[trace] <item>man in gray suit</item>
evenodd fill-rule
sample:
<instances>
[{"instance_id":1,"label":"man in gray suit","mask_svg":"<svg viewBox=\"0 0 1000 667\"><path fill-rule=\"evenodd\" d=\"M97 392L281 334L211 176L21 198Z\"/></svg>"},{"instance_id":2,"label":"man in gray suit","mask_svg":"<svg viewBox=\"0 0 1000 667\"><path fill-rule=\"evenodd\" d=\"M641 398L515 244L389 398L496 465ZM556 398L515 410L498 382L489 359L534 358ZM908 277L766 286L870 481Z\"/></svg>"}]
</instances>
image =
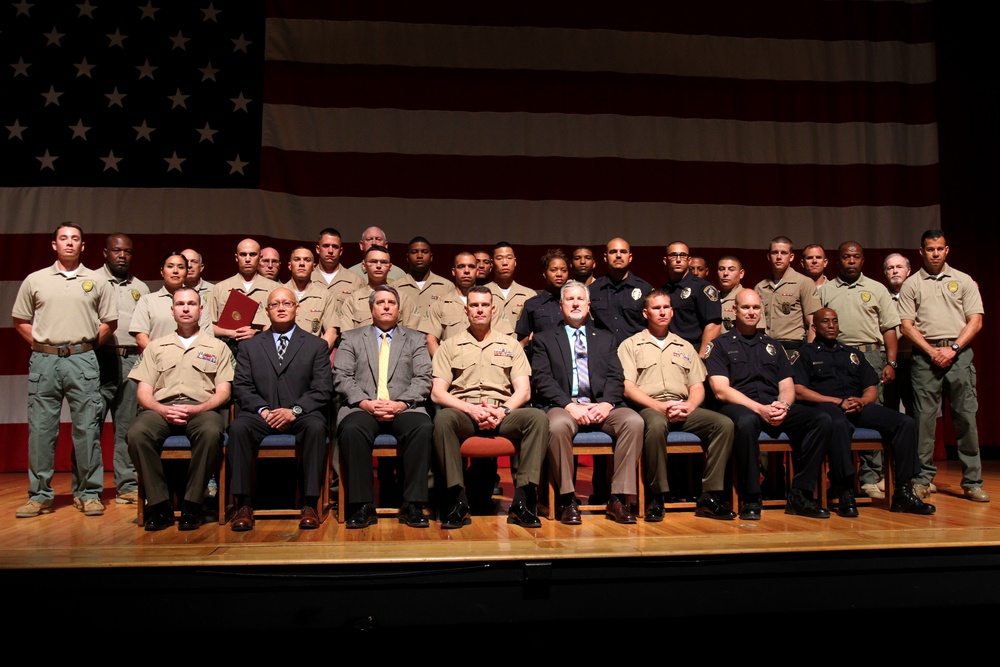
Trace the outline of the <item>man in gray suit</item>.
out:
<instances>
[{"instance_id":1,"label":"man in gray suit","mask_svg":"<svg viewBox=\"0 0 1000 667\"><path fill-rule=\"evenodd\" d=\"M428 500L428 476L433 427L424 405L429 396L432 380L431 363L424 334L399 325L400 301L397 290L388 284L374 288L368 299L372 315L372 325L344 332L334 366L335 386L343 405L338 414L338 434L346 478L348 529L364 528L377 522L373 493L372 446L378 433L388 433L396 438L403 467L403 500L398 517L399 522L412 527L428 527L422 508Z\"/></svg>"}]
</instances>

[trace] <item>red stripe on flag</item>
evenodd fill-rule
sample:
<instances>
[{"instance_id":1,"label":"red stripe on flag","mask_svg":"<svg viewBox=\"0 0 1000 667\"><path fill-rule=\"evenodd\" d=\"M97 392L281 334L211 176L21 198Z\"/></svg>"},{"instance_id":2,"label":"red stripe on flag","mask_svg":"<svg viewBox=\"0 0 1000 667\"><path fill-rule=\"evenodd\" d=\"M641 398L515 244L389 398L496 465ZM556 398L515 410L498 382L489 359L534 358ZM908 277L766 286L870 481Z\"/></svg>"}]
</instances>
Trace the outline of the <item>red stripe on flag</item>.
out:
<instances>
[{"instance_id":1,"label":"red stripe on flag","mask_svg":"<svg viewBox=\"0 0 1000 667\"><path fill-rule=\"evenodd\" d=\"M841 166L715 163L661 160L579 159L555 157L486 157L349 153L323 154L264 148L261 188L304 196L372 197L498 200L540 200L699 203L718 205L771 206L929 206L938 203L938 165L912 167L897 165L853 165Z\"/></svg>"}]
</instances>

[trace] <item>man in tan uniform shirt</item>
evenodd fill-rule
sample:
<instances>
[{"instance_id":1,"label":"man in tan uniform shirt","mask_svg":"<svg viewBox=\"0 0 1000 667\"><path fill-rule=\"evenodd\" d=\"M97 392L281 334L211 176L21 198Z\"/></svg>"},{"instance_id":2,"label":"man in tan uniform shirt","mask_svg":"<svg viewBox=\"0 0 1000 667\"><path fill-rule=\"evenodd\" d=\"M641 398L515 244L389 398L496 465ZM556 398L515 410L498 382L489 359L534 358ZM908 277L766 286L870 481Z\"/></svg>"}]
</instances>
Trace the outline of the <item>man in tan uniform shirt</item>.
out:
<instances>
[{"instance_id":1,"label":"man in tan uniform shirt","mask_svg":"<svg viewBox=\"0 0 1000 667\"><path fill-rule=\"evenodd\" d=\"M315 260L312 250L300 245L291 252L289 263L292 278L283 286L295 293L299 306L295 320L296 326L313 335L321 337L327 342L328 348L332 348L337 338L335 298L332 291L313 281L312 276L315 269Z\"/></svg>"},{"instance_id":2,"label":"man in tan uniform shirt","mask_svg":"<svg viewBox=\"0 0 1000 667\"><path fill-rule=\"evenodd\" d=\"M260 246L255 240L247 238L241 241L238 245L235 257L238 268L237 274L217 284L210 293L209 304L215 337L226 340L233 350L238 342L250 338L270 324L264 307L269 293L282 285L276 282L259 275L257 271L260 253ZM258 307L251 323L235 329L226 329L218 325L231 291L241 292L258 303Z\"/></svg>"},{"instance_id":3,"label":"man in tan uniform shirt","mask_svg":"<svg viewBox=\"0 0 1000 667\"><path fill-rule=\"evenodd\" d=\"M515 493L508 517L508 523L529 527L541 527L535 512L535 487L538 483L548 441L548 421L543 411L528 406L531 396L529 364L521 346L513 336L493 331L491 327L494 306L491 291L484 286L475 286L469 290L467 310L469 329L445 341L438 349L433 359L432 400L441 408L434 419L434 446L439 465L444 474L448 497L441 528L456 529L469 523L470 505L464 489L464 467L460 451L461 440L477 434L494 434L520 440L520 463L514 479Z\"/></svg>"},{"instance_id":4,"label":"man in tan uniform shirt","mask_svg":"<svg viewBox=\"0 0 1000 667\"><path fill-rule=\"evenodd\" d=\"M417 329L426 335L428 351L433 356L442 341L467 329L468 319L465 309L469 289L476 284L478 272L476 258L471 252L460 252L455 256L452 271L454 289L435 300L431 306L428 317L421 322Z\"/></svg>"},{"instance_id":5,"label":"man in tan uniform shirt","mask_svg":"<svg viewBox=\"0 0 1000 667\"><path fill-rule=\"evenodd\" d=\"M343 250L340 232L333 228L325 228L320 232L315 251L319 262L313 271L312 280L329 291L333 296L335 313L340 309L344 301L352 292L365 284L364 278L343 266L340 260Z\"/></svg>"},{"instance_id":6,"label":"man in tan uniform shirt","mask_svg":"<svg viewBox=\"0 0 1000 667\"><path fill-rule=\"evenodd\" d=\"M116 233L107 237L104 252L105 265L98 271L115 292L118 312L118 324L111 340L96 350L101 372L101 391L105 406L105 414L111 413L114 436L114 480L117 492L115 501L120 504L134 504L139 500L135 469L129 456L126 438L127 431L138 411L135 386L127 377L138 361L140 351L130 328L131 319L140 299L150 293L147 284L130 274L134 244L126 234Z\"/></svg>"},{"instance_id":7,"label":"man in tan uniform shirt","mask_svg":"<svg viewBox=\"0 0 1000 667\"><path fill-rule=\"evenodd\" d=\"M494 295L494 304L497 310L497 317L493 328L503 333L513 334L518 319L526 301L536 295L536 291L519 284L513 278L516 267L516 259L512 245L502 240L493 246L493 264L494 280L486 285Z\"/></svg>"},{"instance_id":8,"label":"man in tan uniform shirt","mask_svg":"<svg viewBox=\"0 0 1000 667\"><path fill-rule=\"evenodd\" d=\"M780 343L788 354L802 346L811 332L812 314L821 307L814 282L791 267L794 256L791 239L780 235L770 241L768 259L771 269L771 275L757 284L754 289L760 297L762 305L762 313L767 322L766 334Z\"/></svg>"},{"instance_id":9,"label":"man in tan uniform shirt","mask_svg":"<svg viewBox=\"0 0 1000 667\"><path fill-rule=\"evenodd\" d=\"M171 435L186 435L191 444L191 457L178 530L194 530L201 524L201 503L209 477L217 471L221 462L226 420L220 410L229 401L234 373L233 359L227 344L200 330L201 302L196 290L182 287L173 294L173 312L178 326L175 332L151 342L143 354L141 362L129 375L138 385L138 400L144 410L134 421L128 433L129 450L142 478L147 500L145 530L151 531L163 530L174 522L174 511L160 456L164 441Z\"/></svg>"},{"instance_id":10,"label":"man in tan uniform shirt","mask_svg":"<svg viewBox=\"0 0 1000 667\"><path fill-rule=\"evenodd\" d=\"M991 496L984 490L976 419L978 408L973 352L969 346L981 329L984 310L978 287L970 276L949 266L946 261L949 249L942 230L928 230L922 235L920 253L924 266L904 283L900 293L899 310L902 333L913 342L914 352L912 370L914 411L918 429L918 451L922 471L914 483L914 493L925 499L937 470L933 462L934 437L938 410L942 396L948 396L956 429L958 456L963 468L962 486L966 497L977 502L989 502Z\"/></svg>"},{"instance_id":11,"label":"man in tan uniform shirt","mask_svg":"<svg viewBox=\"0 0 1000 667\"><path fill-rule=\"evenodd\" d=\"M19 519L51 512L54 494L51 484L62 402L68 402L73 428L74 466L72 479L74 506L90 516L102 516L103 465L99 443L104 405L100 393L99 368L94 348L110 341L117 325L115 295L106 279L82 265L80 258L84 247L82 231L76 223L62 223L53 233L52 247L58 257L53 266L34 272L25 279L17 294L12 312L13 326L32 349L28 378L28 423L29 501L15 512Z\"/></svg>"},{"instance_id":12,"label":"man in tan uniform shirt","mask_svg":"<svg viewBox=\"0 0 1000 667\"><path fill-rule=\"evenodd\" d=\"M372 324L372 315L368 300L369 296L377 286L387 284L387 276L392 266L390 256L387 248L373 244L366 252L364 260L365 272L368 280L367 284L357 289L343 302L342 306L335 319L335 324L340 332L348 331ZM408 298L400 293L400 306L401 312L408 312L411 306Z\"/></svg>"},{"instance_id":13,"label":"man in tan uniform shirt","mask_svg":"<svg viewBox=\"0 0 1000 667\"><path fill-rule=\"evenodd\" d=\"M440 299L453 293L452 285L444 278L433 273L430 268L433 257L431 247L426 238L419 236L411 240L408 245L407 260L409 268L408 273L402 278L394 281L392 285L402 297L406 297L410 305L408 311L400 311L400 322L405 326L412 329L418 329L429 314L431 307Z\"/></svg>"},{"instance_id":14,"label":"man in tan uniform shirt","mask_svg":"<svg viewBox=\"0 0 1000 667\"><path fill-rule=\"evenodd\" d=\"M823 306L835 310L839 321L838 343L856 348L861 351L880 379L877 389L878 403L882 405L883 387L895 381L897 349L896 329L899 325L898 312L886 288L879 282L870 279L863 274L864 250L857 241L845 241L839 245L837 254L838 276L834 279L825 281L818 291ZM882 479L882 456L880 451L866 451L860 453L859 479L864 493L873 498L884 498L885 489Z\"/></svg>"},{"instance_id":15,"label":"man in tan uniform shirt","mask_svg":"<svg viewBox=\"0 0 1000 667\"><path fill-rule=\"evenodd\" d=\"M740 282L745 274L742 262L739 258L733 255L727 255L720 259L717 267L718 281L720 290L719 295L722 312L722 331L727 332L732 329L735 323L735 300L737 296L744 288ZM759 329L766 329L766 318L762 315L758 324Z\"/></svg>"}]
</instances>

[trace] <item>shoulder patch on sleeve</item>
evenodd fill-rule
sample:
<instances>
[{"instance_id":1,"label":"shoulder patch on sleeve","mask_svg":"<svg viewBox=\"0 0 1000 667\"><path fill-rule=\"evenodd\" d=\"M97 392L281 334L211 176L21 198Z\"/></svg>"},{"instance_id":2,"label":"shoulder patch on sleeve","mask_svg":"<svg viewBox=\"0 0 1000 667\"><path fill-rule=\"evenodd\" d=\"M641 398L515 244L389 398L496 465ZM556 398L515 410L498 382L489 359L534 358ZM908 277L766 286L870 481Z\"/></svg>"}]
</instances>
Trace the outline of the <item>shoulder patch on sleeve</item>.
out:
<instances>
[{"instance_id":1,"label":"shoulder patch on sleeve","mask_svg":"<svg viewBox=\"0 0 1000 667\"><path fill-rule=\"evenodd\" d=\"M708 297L710 301L715 302L719 300L719 294L717 289L712 285L706 285L703 290L704 294Z\"/></svg>"},{"instance_id":2,"label":"shoulder patch on sleeve","mask_svg":"<svg viewBox=\"0 0 1000 667\"><path fill-rule=\"evenodd\" d=\"M799 359L801 355L798 350L794 350L788 355L788 359L790 364L794 365Z\"/></svg>"}]
</instances>

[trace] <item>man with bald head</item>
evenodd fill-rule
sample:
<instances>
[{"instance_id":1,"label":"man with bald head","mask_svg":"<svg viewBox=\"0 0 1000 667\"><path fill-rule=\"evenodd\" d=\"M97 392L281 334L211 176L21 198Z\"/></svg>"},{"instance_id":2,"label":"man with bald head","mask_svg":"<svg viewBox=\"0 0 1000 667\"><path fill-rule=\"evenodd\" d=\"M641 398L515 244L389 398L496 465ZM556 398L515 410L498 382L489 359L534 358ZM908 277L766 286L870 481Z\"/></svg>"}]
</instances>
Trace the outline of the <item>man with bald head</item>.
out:
<instances>
[{"instance_id":1,"label":"man with bald head","mask_svg":"<svg viewBox=\"0 0 1000 667\"><path fill-rule=\"evenodd\" d=\"M388 252L389 242L386 234L381 228L372 226L364 230L359 245L363 259L371 246L379 246L385 248ZM404 271L397 266L393 265L390 269L385 282L389 283L402 278L406 275ZM364 278L366 277L364 260L348 269Z\"/></svg>"},{"instance_id":2,"label":"man with bald head","mask_svg":"<svg viewBox=\"0 0 1000 667\"><path fill-rule=\"evenodd\" d=\"M723 403L719 411L733 421L735 428L733 451L736 459L735 482L740 500L739 517L743 520L760 520L762 508L759 459L759 435L762 430L775 438L787 432L793 451L795 475L788 493L785 513L813 518L829 518L830 514L813 500L821 463L828 447L831 419L827 414L796 403L792 368L779 342L757 329L761 311L761 300L757 292L746 289L736 296L736 323L734 329L718 337L709 347L706 364L711 386L716 398Z\"/></svg>"},{"instance_id":3,"label":"man with bald head","mask_svg":"<svg viewBox=\"0 0 1000 667\"><path fill-rule=\"evenodd\" d=\"M838 342L860 351L879 377L876 385L878 402L882 404L883 388L896 381L897 353L897 341L896 328L900 323L897 310L887 290L880 282L867 278L862 272L864 264L864 250L857 241L845 241L839 245L837 256L838 276L833 280L824 282L817 292L824 307L834 309L838 315L839 327ZM863 491L871 498L883 498L885 491L882 475L882 457L879 451L861 452L861 464L859 475Z\"/></svg>"},{"instance_id":4,"label":"man with bald head","mask_svg":"<svg viewBox=\"0 0 1000 667\"><path fill-rule=\"evenodd\" d=\"M114 330L114 339L96 349L101 379L101 395L105 405L104 413L111 412L114 435L114 478L117 491L116 503L133 504L139 501L136 474L128 450L126 436L128 429L138 412L135 384L128 379L128 375L138 362L140 353L135 338L130 332L129 327L139 299L151 292L145 283L131 275L130 268L133 256L133 243L126 234L116 233L107 237L104 252L105 263L101 273L115 294L118 310L118 327Z\"/></svg>"},{"instance_id":5,"label":"man with bald head","mask_svg":"<svg viewBox=\"0 0 1000 667\"><path fill-rule=\"evenodd\" d=\"M628 242L621 238L614 238L607 243L604 260L608 268L606 274L592 283L589 287L591 299L591 314L597 327L614 333L616 345L645 328L646 322L643 316L644 300L646 296L653 288L649 283L631 273L629 268L632 260L632 254Z\"/></svg>"},{"instance_id":6,"label":"man with bald head","mask_svg":"<svg viewBox=\"0 0 1000 667\"><path fill-rule=\"evenodd\" d=\"M279 251L272 247L265 247L260 252L260 257L258 265L258 273L267 278L274 281L279 281L281 259Z\"/></svg>"},{"instance_id":7,"label":"man with bald head","mask_svg":"<svg viewBox=\"0 0 1000 667\"><path fill-rule=\"evenodd\" d=\"M300 481L300 529L316 529L320 523L317 505L321 494L326 453L326 414L333 388L329 360L329 350L324 340L295 326L299 307L295 292L279 286L267 296L266 310L270 325L268 332L249 340L239 347L232 392L241 410L229 428L230 439L227 448L227 461L232 474L232 490L237 502L237 512L232 524L232 531L248 531L254 527L251 468L260 442L268 435L283 433L293 434L302 451Z\"/></svg>"},{"instance_id":8,"label":"man with bald head","mask_svg":"<svg viewBox=\"0 0 1000 667\"><path fill-rule=\"evenodd\" d=\"M260 245L254 239L246 238L238 244L235 258L238 269L237 274L215 286L210 294L209 303L215 336L226 341L234 351L239 342L249 339L269 325L264 305L270 292L282 285L258 274L260 254ZM260 304L251 322L235 329L228 329L218 325L231 291L239 291Z\"/></svg>"}]
</instances>

